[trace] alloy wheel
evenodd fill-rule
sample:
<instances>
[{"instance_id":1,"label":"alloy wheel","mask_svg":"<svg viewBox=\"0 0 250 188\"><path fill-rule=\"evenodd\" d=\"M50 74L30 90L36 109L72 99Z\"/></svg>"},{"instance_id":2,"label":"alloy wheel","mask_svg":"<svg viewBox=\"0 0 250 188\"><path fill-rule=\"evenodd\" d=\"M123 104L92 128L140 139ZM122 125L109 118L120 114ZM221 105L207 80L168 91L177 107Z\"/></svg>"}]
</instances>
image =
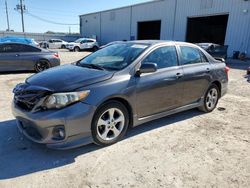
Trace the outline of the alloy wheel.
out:
<instances>
[{"instance_id":1,"label":"alloy wheel","mask_svg":"<svg viewBox=\"0 0 250 188\"><path fill-rule=\"evenodd\" d=\"M207 109L211 110L216 106L218 99L218 92L216 88L211 88L211 90L209 90L209 91L206 98L206 105Z\"/></svg>"},{"instance_id":2,"label":"alloy wheel","mask_svg":"<svg viewBox=\"0 0 250 188\"><path fill-rule=\"evenodd\" d=\"M49 68L50 68L50 66L48 62L46 61L40 60L42 61L40 61L37 63L35 68L37 72L41 72Z\"/></svg>"},{"instance_id":3,"label":"alloy wheel","mask_svg":"<svg viewBox=\"0 0 250 188\"><path fill-rule=\"evenodd\" d=\"M123 130L125 123L125 117L122 111L117 108L111 108L107 110L99 117L97 124L97 132L99 137L105 141L110 141L115 139L120 135Z\"/></svg>"}]
</instances>

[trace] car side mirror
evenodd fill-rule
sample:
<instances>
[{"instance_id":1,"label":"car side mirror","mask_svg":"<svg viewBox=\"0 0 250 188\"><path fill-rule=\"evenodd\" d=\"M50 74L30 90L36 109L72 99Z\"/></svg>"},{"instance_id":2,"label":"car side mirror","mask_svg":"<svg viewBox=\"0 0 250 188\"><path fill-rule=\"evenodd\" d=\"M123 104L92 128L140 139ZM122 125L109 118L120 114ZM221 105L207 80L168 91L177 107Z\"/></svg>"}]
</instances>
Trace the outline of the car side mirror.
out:
<instances>
[{"instance_id":1,"label":"car side mirror","mask_svg":"<svg viewBox=\"0 0 250 188\"><path fill-rule=\"evenodd\" d=\"M213 59L215 59L224 63L227 61L223 58L216 57Z\"/></svg>"},{"instance_id":2,"label":"car side mirror","mask_svg":"<svg viewBox=\"0 0 250 188\"><path fill-rule=\"evenodd\" d=\"M157 65L154 63L143 63L140 68L141 69L137 70L136 75L138 76L144 73L150 73L158 71L157 70Z\"/></svg>"}]
</instances>

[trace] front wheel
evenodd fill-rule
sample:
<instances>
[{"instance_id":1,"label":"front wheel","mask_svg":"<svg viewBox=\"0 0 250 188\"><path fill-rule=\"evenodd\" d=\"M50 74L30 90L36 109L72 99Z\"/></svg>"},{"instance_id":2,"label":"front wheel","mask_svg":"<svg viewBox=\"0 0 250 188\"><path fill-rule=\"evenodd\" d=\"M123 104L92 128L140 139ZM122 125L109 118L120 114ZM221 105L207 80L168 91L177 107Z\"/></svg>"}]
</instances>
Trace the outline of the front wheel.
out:
<instances>
[{"instance_id":1,"label":"front wheel","mask_svg":"<svg viewBox=\"0 0 250 188\"><path fill-rule=\"evenodd\" d=\"M206 112L212 112L216 107L219 99L220 93L219 89L218 89L217 85L213 84L208 88L208 89L204 97L204 101L202 106L198 108L200 109L199 110Z\"/></svg>"},{"instance_id":2,"label":"front wheel","mask_svg":"<svg viewBox=\"0 0 250 188\"><path fill-rule=\"evenodd\" d=\"M106 146L111 145L119 141L126 133L128 127L129 121L129 117L128 112L126 108L122 103L115 101L111 101L107 103L106 103L99 108L96 113L92 122L92 136L95 143L102 146Z\"/></svg>"},{"instance_id":3,"label":"front wheel","mask_svg":"<svg viewBox=\"0 0 250 188\"><path fill-rule=\"evenodd\" d=\"M80 48L78 47L74 47L74 52L80 52Z\"/></svg>"}]
</instances>

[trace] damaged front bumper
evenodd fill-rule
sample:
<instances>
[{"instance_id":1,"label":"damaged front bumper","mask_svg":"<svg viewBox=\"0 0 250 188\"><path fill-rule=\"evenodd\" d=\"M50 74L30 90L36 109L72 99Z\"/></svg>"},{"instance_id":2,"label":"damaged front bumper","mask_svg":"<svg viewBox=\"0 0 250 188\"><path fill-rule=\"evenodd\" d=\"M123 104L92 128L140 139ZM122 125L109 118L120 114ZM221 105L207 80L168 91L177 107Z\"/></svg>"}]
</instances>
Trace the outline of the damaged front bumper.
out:
<instances>
[{"instance_id":1,"label":"damaged front bumper","mask_svg":"<svg viewBox=\"0 0 250 188\"><path fill-rule=\"evenodd\" d=\"M49 110L34 112L29 112L22 109L12 101L12 109L13 115L16 117L18 129L29 139L37 143L46 144L48 148L61 149L66 149L73 148L78 146L87 144L92 143L91 126L92 119L95 111L95 107L81 102L72 105L58 110ZM58 130L63 131L61 132L65 133L58 136Z\"/></svg>"}]
</instances>

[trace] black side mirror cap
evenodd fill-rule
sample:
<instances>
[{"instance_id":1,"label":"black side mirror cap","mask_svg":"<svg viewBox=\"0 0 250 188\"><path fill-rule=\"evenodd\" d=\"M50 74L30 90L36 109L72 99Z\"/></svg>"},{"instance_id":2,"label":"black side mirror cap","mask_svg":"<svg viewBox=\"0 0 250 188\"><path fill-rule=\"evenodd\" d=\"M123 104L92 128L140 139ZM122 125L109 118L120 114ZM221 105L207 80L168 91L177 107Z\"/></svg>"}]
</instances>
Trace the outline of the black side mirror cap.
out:
<instances>
[{"instance_id":1,"label":"black side mirror cap","mask_svg":"<svg viewBox=\"0 0 250 188\"><path fill-rule=\"evenodd\" d=\"M215 59L224 63L226 62L224 58L215 57Z\"/></svg>"},{"instance_id":2,"label":"black side mirror cap","mask_svg":"<svg viewBox=\"0 0 250 188\"><path fill-rule=\"evenodd\" d=\"M153 63L143 63L140 68L140 69L136 71L136 75L138 76L144 73L149 73L156 72L157 70L157 64Z\"/></svg>"}]
</instances>

